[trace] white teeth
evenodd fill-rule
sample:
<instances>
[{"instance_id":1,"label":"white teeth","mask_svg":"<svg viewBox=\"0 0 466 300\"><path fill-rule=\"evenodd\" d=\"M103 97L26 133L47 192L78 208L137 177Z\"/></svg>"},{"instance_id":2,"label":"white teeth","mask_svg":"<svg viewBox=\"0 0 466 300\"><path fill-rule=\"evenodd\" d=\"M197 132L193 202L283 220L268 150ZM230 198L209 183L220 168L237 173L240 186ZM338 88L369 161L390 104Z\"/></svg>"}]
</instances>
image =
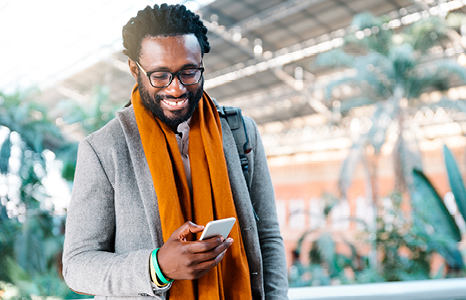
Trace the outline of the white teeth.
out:
<instances>
[{"instance_id":1,"label":"white teeth","mask_svg":"<svg viewBox=\"0 0 466 300\"><path fill-rule=\"evenodd\" d=\"M164 103L170 106L174 107L183 105L188 99L185 99L185 100L177 102L170 101L164 100L162 100Z\"/></svg>"}]
</instances>

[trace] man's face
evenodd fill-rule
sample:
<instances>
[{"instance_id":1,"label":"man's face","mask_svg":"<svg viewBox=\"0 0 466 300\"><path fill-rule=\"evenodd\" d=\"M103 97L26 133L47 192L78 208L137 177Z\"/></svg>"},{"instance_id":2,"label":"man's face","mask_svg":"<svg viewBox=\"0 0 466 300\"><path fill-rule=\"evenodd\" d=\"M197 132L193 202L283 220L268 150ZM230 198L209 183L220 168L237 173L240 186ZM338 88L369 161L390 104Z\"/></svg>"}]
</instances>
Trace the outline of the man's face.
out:
<instances>
[{"instance_id":1,"label":"man's face","mask_svg":"<svg viewBox=\"0 0 466 300\"><path fill-rule=\"evenodd\" d=\"M129 63L131 71L138 83L139 91L144 105L155 116L175 130L179 124L189 119L192 115L203 93L203 78L198 84L186 86L182 84L176 75L169 86L162 88L154 88L146 75L131 59ZM199 44L194 34L184 35L166 37L148 37L144 38L141 44L141 51L139 59L139 63L146 72L159 71L164 71L177 72L184 69L201 67L202 56Z\"/></svg>"}]
</instances>

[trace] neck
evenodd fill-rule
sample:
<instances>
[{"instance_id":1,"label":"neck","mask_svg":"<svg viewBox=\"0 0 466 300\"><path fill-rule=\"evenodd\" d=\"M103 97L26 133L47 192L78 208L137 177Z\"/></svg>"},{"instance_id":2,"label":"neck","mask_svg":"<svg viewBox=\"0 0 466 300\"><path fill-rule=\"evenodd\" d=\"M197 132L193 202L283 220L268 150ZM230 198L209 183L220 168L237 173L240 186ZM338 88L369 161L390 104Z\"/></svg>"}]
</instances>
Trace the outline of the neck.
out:
<instances>
[{"instance_id":1,"label":"neck","mask_svg":"<svg viewBox=\"0 0 466 300\"><path fill-rule=\"evenodd\" d=\"M180 133L177 131L179 123L178 125L175 125L169 126L175 134L176 134Z\"/></svg>"}]
</instances>

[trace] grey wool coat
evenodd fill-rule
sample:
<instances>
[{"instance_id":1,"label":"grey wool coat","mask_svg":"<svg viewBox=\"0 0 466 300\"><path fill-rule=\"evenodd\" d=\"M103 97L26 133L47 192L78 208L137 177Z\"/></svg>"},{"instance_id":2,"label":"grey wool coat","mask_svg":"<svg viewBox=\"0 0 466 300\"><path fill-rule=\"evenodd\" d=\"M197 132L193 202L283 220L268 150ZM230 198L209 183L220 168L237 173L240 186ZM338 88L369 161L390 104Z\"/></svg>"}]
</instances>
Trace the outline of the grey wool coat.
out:
<instances>
[{"instance_id":1,"label":"grey wool coat","mask_svg":"<svg viewBox=\"0 0 466 300\"><path fill-rule=\"evenodd\" d=\"M153 289L150 278L149 259L152 250L163 245L163 241L157 203L157 198L149 168L144 153L132 105L117 114L116 118L100 130L92 134L81 142L79 146L77 167L71 201L67 217L63 261L63 275L70 288L77 292L94 295L96 299L162 299L166 298L166 289ZM251 286L254 299L287 299L287 275L283 242L279 229L276 213L274 194L264 151L257 127L252 119L245 117L245 122L252 150L248 155L250 171L251 193L249 194L240 163L233 136L226 120L222 119L222 126L225 154L230 182L250 270ZM259 222L254 219L252 204L259 217Z\"/></svg>"}]
</instances>

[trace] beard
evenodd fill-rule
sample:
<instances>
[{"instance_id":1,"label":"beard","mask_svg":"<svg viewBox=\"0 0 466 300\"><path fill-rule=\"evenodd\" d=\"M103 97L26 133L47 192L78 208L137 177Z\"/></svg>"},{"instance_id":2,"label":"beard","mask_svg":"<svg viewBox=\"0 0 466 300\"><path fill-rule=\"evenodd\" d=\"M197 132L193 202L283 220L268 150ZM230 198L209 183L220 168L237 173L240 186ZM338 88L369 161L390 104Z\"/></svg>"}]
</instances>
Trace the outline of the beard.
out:
<instances>
[{"instance_id":1,"label":"beard","mask_svg":"<svg viewBox=\"0 0 466 300\"><path fill-rule=\"evenodd\" d=\"M143 83L140 77L138 75L138 86L143 106L151 112L153 116L157 118L166 124L170 127L176 129L179 124L184 122L188 120L193 114L199 102L203 95L203 80L202 78L200 86L195 93L188 91L184 94L178 98L188 98L188 110L184 114L184 110L172 111L171 112L174 116L170 118L165 115L160 102L164 99L168 100L177 98L170 96L163 96L157 95L153 96L144 88Z\"/></svg>"}]
</instances>

